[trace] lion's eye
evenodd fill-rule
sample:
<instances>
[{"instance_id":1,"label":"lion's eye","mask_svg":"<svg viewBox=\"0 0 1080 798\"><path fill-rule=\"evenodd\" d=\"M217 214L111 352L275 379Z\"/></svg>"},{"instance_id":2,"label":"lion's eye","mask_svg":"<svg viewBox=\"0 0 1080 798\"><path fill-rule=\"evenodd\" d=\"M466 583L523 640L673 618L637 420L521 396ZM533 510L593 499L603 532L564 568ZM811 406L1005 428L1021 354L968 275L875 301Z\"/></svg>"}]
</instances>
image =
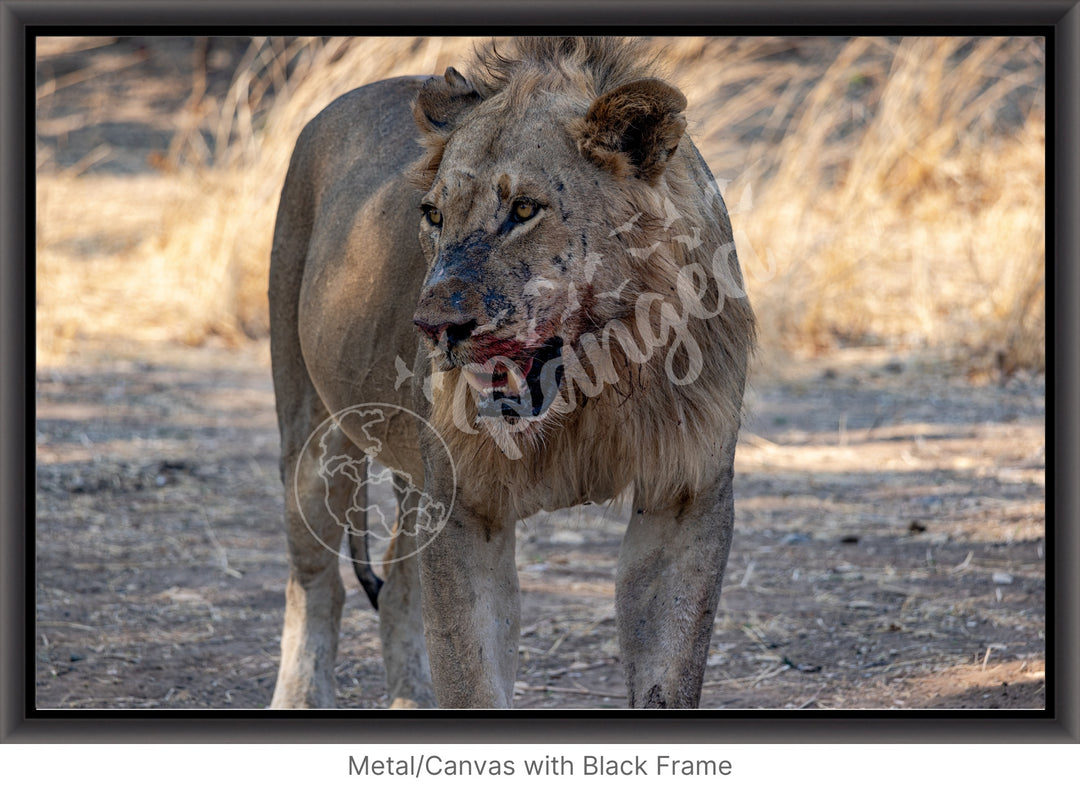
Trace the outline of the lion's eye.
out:
<instances>
[{"instance_id":1,"label":"lion's eye","mask_svg":"<svg viewBox=\"0 0 1080 798\"><path fill-rule=\"evenodd\" d=\"M437 208L430 206L426 206L424 209L425 217L430 224L436 227L440 227L442 223L442 217L441 213Z\"/></svg>"},{"instance_id":2,"label":"lion's eye","mask_svg":"<svg viewBox=\"0 0 1080 798\"><path fill-rule=\"evenodd\" d=\"M521 199L514 202L512 208L512 217L515 222L520 223L525 221L533 217L537 210L537 206L534 201Z\"/></svg>"}]
</instances>

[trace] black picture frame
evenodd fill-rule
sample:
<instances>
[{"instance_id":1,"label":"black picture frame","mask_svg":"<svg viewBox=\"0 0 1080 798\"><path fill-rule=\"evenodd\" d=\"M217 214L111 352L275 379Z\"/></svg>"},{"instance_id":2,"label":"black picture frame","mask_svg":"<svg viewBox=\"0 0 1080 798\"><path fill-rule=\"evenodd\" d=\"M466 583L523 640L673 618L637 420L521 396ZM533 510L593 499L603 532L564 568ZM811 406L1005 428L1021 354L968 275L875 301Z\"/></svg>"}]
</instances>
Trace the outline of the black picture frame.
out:
<instances>
[{"instance_id":1,"label":"black picture frame","mask_svg":"<svg viewBox=\"0 0 1080 798\"><path fill-rule=\"evenodd\" d=\"M173 1L2 2L0 6L0 165L4 178L0 183L0 359L0 419L0 742L17 742L355 742L715 742L768 743L819 742L1080 742L1080 535L1076 486L1080 484L1080 442L1077 431L1078 388L1080 211L1080 0L900 2L784 2L780 0L647 3L636 0L556 0L524 7L488 2L284 2L229 0L210 4ZM34 454L33 439L33 158L27 156L33 137L33 36L80 32L91 25L103 31L121 27L159 34L294 32L401 32L506 33L541 25L544 31L633 34L647 28L650 34L826 33L1021 33L1048 37L1047 247L1048 292L1047 507L1048 624L1047 628L1047 709L1011 711L785 712L670 711L656 714L598 712L365 712L362 724L352 711L281 713L268 710L83 711L33 710L32 650L27 650L33 607Z\"/></svg>"}]
</instances>

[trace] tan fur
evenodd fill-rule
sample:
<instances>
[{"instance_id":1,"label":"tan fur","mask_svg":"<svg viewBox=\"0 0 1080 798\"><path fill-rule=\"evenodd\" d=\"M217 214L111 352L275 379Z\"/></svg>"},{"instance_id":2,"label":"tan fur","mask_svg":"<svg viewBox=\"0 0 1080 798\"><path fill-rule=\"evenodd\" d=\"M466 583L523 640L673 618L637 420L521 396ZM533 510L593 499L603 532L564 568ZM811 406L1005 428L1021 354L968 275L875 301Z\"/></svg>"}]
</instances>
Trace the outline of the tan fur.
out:
<instances>
[{"instance_id":1,"label":"tan fur","mask_svg":"<svg viewBox=\"0 0 1080 798\"><path fill-rule=\"evenodd\" d=\"M695 705L730 536L732 459L755 320L745 296L724 203L685 129L683 94L659 78L640 44L613 40L538 38L515 41L506 55L489 45L464 75L452 69L440 78L381 83L342 98L309 126L296 150L279 211L271 278L275 381L283 440L283 472L295 470L301 440L327 415L361 402L390 402L421 413L448 446L452 464L429 430L395 432L383 458L455 508L446 527L401 566L403 583L423 583L423 618L436 695L444 705L509 705L516 663L517 587L513 564L513 523L537 511L607 501L632 486L634 517L620 559L616 604L632 705ZM499 362L523 378L560 341L563 369L558 393L538 416L477 415L479 396L462 373ZM401 704L425 704L429 694L415 600L386 588L391 604L380 603L389 667L398 649L391 698ZM304 673L298 640L314 637L325 649L337 627L299 633L286 623L287 651L274 705L306 704L307 684L330 677ZM419 145L390 145L384 134L408 116L419 129ZM417 374L410 383L394 385L395 357ZM294 556L293 574L314 570ZM290 522L290 539L311 534ZM419 347L413 322L428 332Z\"/></svg>"}]
</instances>

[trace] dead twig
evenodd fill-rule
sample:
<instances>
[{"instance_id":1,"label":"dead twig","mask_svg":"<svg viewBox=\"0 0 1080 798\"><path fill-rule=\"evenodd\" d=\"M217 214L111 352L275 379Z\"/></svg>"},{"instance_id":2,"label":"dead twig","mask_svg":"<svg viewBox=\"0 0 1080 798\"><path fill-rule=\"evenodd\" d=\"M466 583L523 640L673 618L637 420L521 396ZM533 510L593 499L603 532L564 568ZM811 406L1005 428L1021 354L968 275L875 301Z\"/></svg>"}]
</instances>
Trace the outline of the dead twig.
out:
<instances>
[{"instance_id":1,"label":"dead twig","mask_svg":"<svg viewBox=\"0 0 1080 798\"><path fill-rule=\"evenodd\" d=\"M996 643L988 644L980 669L985 670L993 650L998 649L1008 649L1005 644Z\"/></svg>"},{"instance_id":2,"label":"dead twig","mask_svg":"<svg viewBox=\"0 0 1080 798\"><path fill-rule=\"evenodd\" d=\"M98 632L99 628L73 622L61 621L56 621L40 620L36 622L36 626L47 626L69 628L77 629L85 631Z\"/></svg>"},{"instance_id":3,"label":"dead twig","mask_svg":"<svg viewBox=\"0 0 1080 798\"><path fill-rule=\"evenodd\" d=\"M625 693L611 693L598 691L582 687L573 687L541 686L525 685L520 683L515 685L515 691L528 692L549 692L579 695L587 695L625 700L627 697Z\"/></svg>"},{"instance_id":4,"label":"dead twig","mask_svg":"<svg viewBox=\"0 0 1080 798\"><path fill-rule=\"evenodd\" d=\"M762 682L790 669L790 666L783 664L773 670L769 671L768 669L759 675L753 681L750 686L753 687L757 686Z\"/></svg>"},{"instance_id":5,"label":"dead twig","mask_svg":"<svg viewBox=\"0 0 1080 798\"><path fill-rule=\"evenodd\" d=\"M568 636L570 631L566 631L560 636L546 653L547 656L554 654L559 648Z\"/></svg>"},{"instance_id":6,"label":"dead twig","mask_svg":"<svg viewBox=\"0 0 1080 798\"><path fill-rule=\"evenodd\" d=\"M553 678L573 672L575 673L613 665L616 660L612 658L587 664L580 663L548 671L546 673L547 678Z\"/></svg>"},{"instance_id":7,"label":"dead twig","mask_svg":"<svg viewBox=\"0 0 1080 798\"><path fill-rule=\"evenodd\" d=\"M226 575L236 578L242 578L242 573L233 568L229 565L227 553L224 547L220 543L217 538L204 507L200 508L203 519L208 539L216 551L218 558L218 565Z\"/></svg>"},{"instance_id":8,"label":"dead twig","mask_svg":"<svg viewBox=\"0 0 1080 798\"><path fill-rule=\"evenodd\" d=\"M817 701L818 697L822 691L820 688L813 696L805 701L797 707L794 708L798 709L802 709L806 708Z\"/></svg>"},{"instance_id":9,"label":"dead twig","mask_svg":"<svg viewBox=\"0 0 1080 798\"><path fill-rule=\"evenodd\" d=\"M704 688L710 688L731 685L748 685L755 688L759 683L775 676L782 672L790 669L790 665L782 664L773 670L766 668L760 673L745 677L734 677L721 680L705 682L702 686Z\"/></svg>"},{"instance_id":10,"label":"dead twig","mask_svg":"<svg viewBox=\"0 0 1080 798\"><path fill-rule=\"evenodd\" d=\"M973 558L974 552L972 549L962 562L952 568L951 571L954 573L960 572L967 569L971 563Z\"/></svg>"}]
</instances>

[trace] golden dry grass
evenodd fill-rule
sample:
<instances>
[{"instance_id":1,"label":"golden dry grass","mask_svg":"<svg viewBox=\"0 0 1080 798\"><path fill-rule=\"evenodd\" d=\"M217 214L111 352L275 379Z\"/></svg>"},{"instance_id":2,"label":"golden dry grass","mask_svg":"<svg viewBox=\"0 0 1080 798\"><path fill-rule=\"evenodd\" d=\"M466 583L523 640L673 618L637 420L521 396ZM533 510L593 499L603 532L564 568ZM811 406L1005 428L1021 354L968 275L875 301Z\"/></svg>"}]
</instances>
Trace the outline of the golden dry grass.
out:
<instances>
[{"instance_id":1,"label":"golden dry grass","mask_svg":"<svg viewBox=\"0 0 1080 798\"><path fill-rule=\"evenodd\" d=\"M964 354L975 368L1044 367L1044 51L1041 40L1009 38L769 39L664 39L670 76L689 96L690 131L724 187L765 344L801 352L849 341L879 341L894 347L936 347ZM150 159L155 170L129 177L89 170L103 153L90 152L80 163L62 170L43 156L38 161L37 300L38 357L42 363L61 358L75 338L173 338L196 343L210 336L262 335L267 329L265 286L274 213L291 149L302 126L333 98L358 85L392 75L436 73L467 60L473 40L451 38L253 40L226 94L210 95L198 70L193 73L188 104L176 123L168 149ZM39 87L39 100L64 87ZM41 39L39 58L57 43Z\"/></svg>"}]
</instances>

